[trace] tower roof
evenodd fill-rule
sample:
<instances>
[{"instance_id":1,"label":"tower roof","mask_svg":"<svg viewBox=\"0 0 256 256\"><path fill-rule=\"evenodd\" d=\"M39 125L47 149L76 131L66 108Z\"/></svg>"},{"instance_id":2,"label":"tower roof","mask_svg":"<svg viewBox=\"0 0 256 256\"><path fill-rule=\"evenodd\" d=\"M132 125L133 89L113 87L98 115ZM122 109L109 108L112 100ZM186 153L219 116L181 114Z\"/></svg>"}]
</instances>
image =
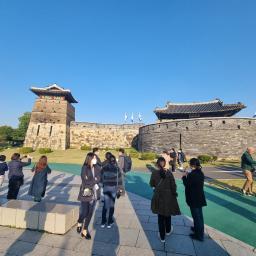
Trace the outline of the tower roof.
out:
<instances>
[{"instance_id":1,"label":"tower roof","mask_svg":"<svg viewBox=\"0 0 256 256\"><path fill-rule=\"evenodd\" d=\"M65 97L66 100L70 103L78 103L72 95L71 91L69 89L65 89L56 84L53 84L47 87L42 88L36 87L31 87L30 90L38 96L43 96L41 95L50 96L61 96Z\"/></svg>"},{"instance_id":2,"label":"tower roof","mask_svg":"<svg viewBox=\"0 0 256 256\"><path fill-rule=\"evenodd\" d=\"M223 104L222 100L217 99L215 100L206 102L190 103L172 103L168 102L165 108L156 108L154 112L156 112L155 113L159 119L172 119L189 118L194 116L203 117L227 116L231 116L235 114L247 106L239 102L234 104Z\"/></svg>"}]
</instances>

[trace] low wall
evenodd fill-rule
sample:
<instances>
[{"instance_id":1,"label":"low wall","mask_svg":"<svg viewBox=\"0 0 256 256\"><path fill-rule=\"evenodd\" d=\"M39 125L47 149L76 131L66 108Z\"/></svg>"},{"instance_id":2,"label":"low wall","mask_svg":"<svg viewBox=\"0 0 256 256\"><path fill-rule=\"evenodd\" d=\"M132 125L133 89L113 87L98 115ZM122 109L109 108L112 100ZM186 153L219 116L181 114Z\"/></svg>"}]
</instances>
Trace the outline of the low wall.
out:
<instances>
[{"instance_id":1,"label":"low wall","mask_svg":"<svg viewBox=\"0 0 256 256\"><path fill-rule=\"evenodd\" d=\"M138 146L140 151L149 151L160 152L164 149L169 149L173 147L177 149L181 146L186 154L193 156L197 156L200 154L206 154L215 155L221 158L238 158L248 146L256 146L256 119L252 118L236 118L232 117L230 118L193 119L181 120L174 120L145 126L140 128Z\"/></svg>"},{"instance_id":2,"label":"low wall","mask_svg":"<svg viewBox=\"0 0 256 256\"><path fill-rule=\"evenodd\" d=\"M81 148L81 146L86 145L93 147L107 148L117 148L122 147L126 148L131 146L137 143L137 136L139 132L139 128L144 125L140 124L123 124L125 125L107 124L90 123L82 122L84 123L76 122L71 122L70 131L70 148Z\"/></svg>"}]
</instances>

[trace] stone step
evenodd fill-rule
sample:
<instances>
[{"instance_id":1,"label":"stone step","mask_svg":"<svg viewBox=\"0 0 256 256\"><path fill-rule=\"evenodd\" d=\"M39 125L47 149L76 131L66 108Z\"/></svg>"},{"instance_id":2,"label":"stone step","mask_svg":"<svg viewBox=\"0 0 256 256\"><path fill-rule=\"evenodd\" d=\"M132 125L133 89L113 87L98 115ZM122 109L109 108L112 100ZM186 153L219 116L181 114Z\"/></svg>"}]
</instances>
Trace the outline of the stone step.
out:
<instances>
[{"instance_id":1,"label":"stone step","mask_svg":"<svg viewBox=\"0 0 256 256\"><path fill-rule=\"evenodd\" d=\"M0 226L7 226L24 229L30 229L35 230L44 231L55 234L64 234L67 232L76 224L79 213L79 207L74 205L60 204L45 202L41 202L39 203L30 201L18 200L11 200L4 204L0 208Z\"/></svg>"}]
</instances>

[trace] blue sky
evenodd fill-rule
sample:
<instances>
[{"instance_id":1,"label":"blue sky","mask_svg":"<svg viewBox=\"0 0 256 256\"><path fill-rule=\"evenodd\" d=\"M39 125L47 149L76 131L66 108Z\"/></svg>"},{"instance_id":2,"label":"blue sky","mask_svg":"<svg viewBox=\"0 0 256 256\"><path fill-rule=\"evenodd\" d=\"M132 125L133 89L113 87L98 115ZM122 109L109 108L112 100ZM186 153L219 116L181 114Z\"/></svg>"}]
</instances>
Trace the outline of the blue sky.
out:
<instances>
[{"instance_id":1,"label":"blue sky","mask_svg":"<svg viewBox=\"0 0 256 256\"><path fill-rule=\"evenodd\" d=\"M142 113L145 123L155 122L156 118L152 110L157 106L164 106L167 101L179 102L204 101L219 98L228 103L241 101L249 107L241 112L239 116L252 116L256 110L256 0L118 0L114 1L110 0L36 0L0 0L0 85L1 91L0 110L0 124L17 125L17 118L24 112L32 109L35 96L28 90L30 86L45 86L54 83L71 90L79 102L76 106L76 121L121 123L125 112Z\"/></svg>"}]
</instances>

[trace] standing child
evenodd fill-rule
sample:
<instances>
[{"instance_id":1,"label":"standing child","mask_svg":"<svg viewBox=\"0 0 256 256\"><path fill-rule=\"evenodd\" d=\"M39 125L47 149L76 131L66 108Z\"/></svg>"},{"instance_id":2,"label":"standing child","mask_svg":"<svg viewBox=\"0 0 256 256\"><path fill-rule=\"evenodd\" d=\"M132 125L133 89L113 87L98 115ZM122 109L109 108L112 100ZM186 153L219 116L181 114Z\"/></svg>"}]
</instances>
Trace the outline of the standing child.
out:
<instances>
[{"instance_id":1,"label":"standing child","mask_svg":"<svg viewBox=\"0 0 256 256\"><path fill-rule=\"evenodd\" d=\"M8 171L8 167L6 162L5 162L6 160L6 156L4 155L0 155L0 187L1 187L4 181L5 176L5 172Z\"/></svg>"},{"instance_id":2,"label":"standing child","mask_svg":"<svg viewBox=\"0 0 256 256\"><path fill-rule=\"evenodd\" d=\"M190 234L190 237L195 240L204 241L204 221L202 207L207 205L204 192L204 176L200 162L197 158L192 158L190 161L191 172L184 174L182 178L185 188L186 202L190 208L192 217L194 222L194 227L190 227L194 234Z\"/></svg>"}]
</instances>

